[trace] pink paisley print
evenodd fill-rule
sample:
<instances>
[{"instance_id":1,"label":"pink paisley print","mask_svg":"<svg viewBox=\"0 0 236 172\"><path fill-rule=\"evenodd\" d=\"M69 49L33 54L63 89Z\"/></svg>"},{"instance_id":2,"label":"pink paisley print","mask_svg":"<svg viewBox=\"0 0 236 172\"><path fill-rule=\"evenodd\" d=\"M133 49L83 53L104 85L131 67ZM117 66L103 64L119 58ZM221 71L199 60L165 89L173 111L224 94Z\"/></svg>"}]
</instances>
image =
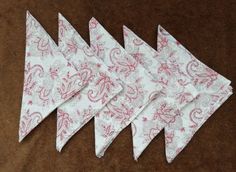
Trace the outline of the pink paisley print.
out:
<instances>
[{"instance_id":1,"label":"pink paisley print","mask_svg":"<svg viewBox=\"0 0 236 172\"><path fill-rule=\"evenodd\" d=\"M49 39L46 39L38 37L37 38L35 41L35 42L37 45L37 49L40 53L41 51L41 55L44 56L48 55L50 55L48 54L53 55L51 47L49 43Z\"/></svg>"},{"instance_id":2,"label":"pink paisley print","mask_svg":"<svg viewBox=\"0 0 236 172\"><path fill-rule=\"evenodd\" d=\"M143 44L142 40L135 38L133 41L134 44L138 46Z\"/></svg>"},{"instance_id":3,"label":"pink paisley print","mask_svg":"<svg viewBox=\"0 0 236 172\"><path fill-rule=\"evenodd\" d=\"M86 56L90 57L94 56L93 50L92 52L91 49L89 46L85 45L82 49L84 53L85 55L86 53Z\"/></svg>"},{"instance_id":4,"label":"pink paisley print","mask_svg":"<svg viewBox=\"0 0 236 172\"><path fill-rule=\"evenodd\" d=\"M157 43L158 44L157 47L158 47L157 50L158 52L162 51L163 48L167 46L168 42L168 40L164 37L162 38L161 36Z\"/></svg>"},{"instance_id":5,"label":"pink paisley print","mask_svg":"<svg viewBox=\"0 0 236 172\"><path fill-rule=\"evenodd\" d=\"M133 119L139 115L150 102L150 94L158 92L161 90L161 86L153 82L153 78L131 55L127 53L109 33L96 21L96 27L93 27L95 19L93 18L90 22L90 43L97 53L97 54L104 62L109 68L109 70L118 76L124 89L122 93L116 96L116 98L109 102L106 106L95 118L95 132L96 154L99 157L103 156L105 151L115 138ZM101 124L104 124L109 127L113 125L115 132L111 136L104 138L101 129ZM140 44L139 40L135 40L135 44Z\"/></svg>"},{"instance_id":6,"label":"pink paisley print","mask_svg":"<svg viewBox=\"0 0 236 172\"><path fill-rule=\"evenodd\" d=\"M143 93L143 90L142 89L137 86L139 85L136 85L132 86L127 86L127 90L125 96L127 101L128 100L130 102L131 102L136 99L137 99L139 95Z\"/></svg>"},{"instance_id":7,"label":"pink paisley print","mask_svg":"<svg viewBox=\"0 0 236 172\"><path fill-rule=\"evenodd\" d=\"M193 85L190 84L190 79L185 76L174 59L173 60L175 54L166 54L167 58L163 58L163 56L159 56L159 52L153 49L146 43L125 26L124 27L124 33L125 47L128 53L134 56L135 60L140 64L154 77L153 82L162 86L163 90L158 94L154 97L149 97L152 101L148 107L141 113L139 115L133 122L136 127L136 135L133 135L134 158L137 159L156 135L163 129L168 125L173 124L177 127L181 126L180 110L192 100L197 96L197 92ZM162 46L162 48L166 47L168 42L167 39L163 39L160 43Z\"/></svg>"},{"instance_id":8,"label":"pink paisley print","mask_svg":"<svg viewBox=\"0 0 236 172\"><path fill-rule=\"evenodd\" d=\"M95 102L102 100L101 101L103 105L106 101L108 97L108 94L111 90L112 86L114 86L114 84L110 78L109 76L108 76L104 73L99 72L100 78L97 80L95 86L96 84L96 90L89 90L88 93L88 97L90 101Z\"/></svg>"},{"instance_id":9,"label":"pink paisley print","mask_svg":"<svg viewBox=\"0 0 236 172\"><path fill-rule=\"evenodd\" d=\"M67 134L67 130L73 122L72 118L70 118L69 114L60 109L58 109L57 112L57 130L58 128L57 137L59 137L61 141L62 140L63 140L65 136L63 136Z\"/></svg>"},{"instance_id":10,"label":"pink paisley print","mask_svg":"<svg viewBox=\"0 0 236 172\"><path fill-rule=\"evenodd\" d=\"M143 53L137 52L131 54L137 62L138 63L142 65L144 65L143 57Z\"/></svg>"},{"instance_id":11,"label":"pink paisley print","mask_svg":"<svg viewBox=\"0 0 236 172\"><path fill-rule=\"evenodd\" d=\"M89 23L89 29L95 29L99 23L97 21L95 18L91 18L90 22Z\"/></svg>"},{"instance_id":12,"label":"pink paisley print","mask_svg":"<svg viewBox=\"0 0 236 172\"><path fill-rule=\"evenodd\" d=\"M25 63L24 84L22 100L20 123L19 136L19 142L32 130L55 109L77 93L84 85L81 84L82 82L78 76L78 73L75 68L68 64L67 60L65 59L63 55L58 49L55 43L47 33L36 19L27 11L26 32L26 42ZM72 76L77 76L76 79Z\"/></svg>"},{"instance_id":13,"label":"pink paisley print","mask_svg":"<svg viewBox=\"0 0 236 172\"><path fill-rule=\"evenodd\" d=\"M171 162L184 148L192 138L198 130L206 121L222 104L232 93L230 81L211 69L201 62L195 57L185 48L179 42L160 26L159 25L158 32L158 45L159 55L170 54L173 64L177 65L182 70L181 73L191 79L191 84L195 85L199 92L199 95L195 99L191 101L187 100L190 104L181 110L181 118L183 122L176 126L172 123L165 128L166 138L166 157L168 162ZM179 98L180 101L185 101L188 96L189 95L181 94ZM180 85L185 85L188 81L183 80L179 80ZM173 136L171 136L171 141L169 141L168 133L173 133ZM162 46L161 41L162 43L164 39L166 42L165 46ZM221 94L224 92L226 94Z\"/></svg>"},{"instance_id":14,"label":"pink paisley print","mask_svg":"<svg viewBox=\"0 0 236 172\"><path fill-rule=\"evenodd\" d=\"M193 124L189 126L192 127L197 127L198 126L198 122L195 120L200 120L204 117L201 116L202 112L203 111L199 108L196 108L192 110L189 115L190 119L191 120Z\"/></svg>"},{"instance_id":15,"label":"pink paisley print","mask_svg":"<svg viewBox=\"0 0 236 172\"><path fill-rule=\"evenodd\" d=\"M105 51L103 47L102 42L101 44L97 44L95 45L91 44L91 48L93 51L95 55L96 53L96 56L101 56L104 52ZM100 36L98 39L101 38Z\"/></svg>"},{"instance_id":16,"label":"pink paisley print","mask_svg":"<svg viewBox=\"0 0 236 172\"><path fill-rule=\"evenodd\" d=\"M79 74L78 74L80 78L80 81L81 79L83 85L87 84L91 81L93 80L94 76L92 69L91 69L87 63L80 65L78 73L79 71Z\"/></svg>"},{"instance_id":17,"label":"pink paisley print","mask_svg":"<svg viewBox=\"0 0 236 172\"><path fill-rule=\"evenodd\" d=\"M165 140L166 144L169 144L173 142L174 132L169 132L171 133L165 132Z\"/></svg>"},{"instance_id":18,"label":"pink paisley print","mask_svg":"<svg viewBox=\"0 0 236 172\"><path fill-rule=\"evenodd\" d=\"M64 56L66 54L70 54L71 53L76 54L78 50L78 47L75 40L73 39L69 40L67 43L67 48L68 46L67 52L64 53Z\"/></svg>"},{"instance_id":19,"label":"pink paisley print","mask_svg":"<svg viewBox=\"0 0 236 172\"><path fill-rule=\"evenodd\" d=\"M120 122L121 124L125 124L127 120L128 121L129 120L131 116L134 111L134 109L129 107L123 103L119 104L121 105L116 105L115 102L113 104L112 102L106 105L106 110L104 112L105 114L110 116L110 117L114 118Z\"/></svg>"},{"instance_id":20,"label":"pink paisley print","mask_svg":"<svg viewBox=\"0 0 236 172\"><path fill-rule=\"evenodd\" d=\"M151 128L149 131L148 135L148 139L151 140L160 132L160 130L157 126L156 128Z\"/></svg>"},{"instance_id":21,"label":"pink paisley print","mask_svg":"<svg viewBox=\"0 0 236 172\"><path fill-rule=\"evenodd\" d=\"M70 73L67 73L66 77L64 78L63 79L64 82L62 83L60 88L58 88L58 91L61 96L62 99L67 99L72 96L75 95L76 92L74 92L76 91L71 89L73 88L72 85L76 85L77 84L78 74L73 74L75 75L70 76Z\"/></svg>"},{"instance_id":22,"label":"pink paisley print","mask_svg":"<svg viewBox=\"0 0 236 172\"><path fill-rule=\"evenodd\" d=\"M171 106L167 106L169 105L165 102L162 102L158 108L157 107L155 114L154 112L153 120L160 120L168 124L171 122L172 124L175 120L176 115L178 115L177 111Z\"/></svg>"},{"instance_id":23,"label":"pink paisley print","mask_svg":"<svg viewBox=\"0 0 236 172\"><path fill-rule=\"evenodd\" d=\"M179 102L179 104L188 103L192 100L193 100L194 97L191 93L187 92L180 92L179 94L178 92L177 99Z\"/></svg>"},{"instance_id":24,"label":"pink paisley print","mask_svg":"<svg viewBox=\"0 0 236 172\"><path fill-rule=\"evenodd\" d=\"M198 67L201 67L201 63L200 65L199 62L193 59L187 65L187 66L186 70L189 76L192 77L194 84L202 85L206 85L207 88L209 88L217 78L218 74L216 72L209 68L203 68L203 70L202 70Z\"/></svg>"},{"instance_id":25,"label":"pink paisley print","mask_svg":"<svg viewBox=\"0 0 236 172\"><path fill-rule=\"evenodd\" d=\"M162 63L160 67L158 69L158 73L160 73L164 72L165 74L170 76L172 74L172 70L171 69L168 65L167 63Z\"/></svg>"},{"instance_id":26,"label":"pink paisley print","mask_svg":"<svg viewBox=\"0 0 236 172\"><path fill-rule=\"evenodd\" d=\"M113 65L114 66L109 66L110 70L113 71L123 74L124 74L125 77L127 77L131 74L130 73L135 71L137 64L138 63L134 60L129 59L131 58L121 57L122 56L121 51L119 48L113 48L110 52L110 58L111 62Z\"/></svg>"},{"instance_id":27,"label":"pink paisley print","mask_svg":"<svg viewBox=\"0 0 236 172\"><path fill-rule=\"evenodd\" d=\"M26 113L26 114L23 115L21 120L20 125L19 133L21 138L25 137L31 130L32 128L40 123L43 118L42 114L39 112L30 112L28 109Z\"/></svg>"},{"instance_id":28,"label":"pink paisley print","mask_svg":"<svg viewBox=\"0 0 236 172\"><path fill-rule=\"evenodd\" d=\"M34 79L38 76L39 77L43 77L44 71L42 66L40 65L35 65L31 66L30 62L26 64L25 71L25 76L24 76L25 78L23 91L27 94L30 95L32 95L32 92L34 88L37 84L37 81Z\"/></svg>"},{"instance_id":29,"label":"pink paisley print","mask_svg":"<svg viewBox=\"0 0 236 172\"><path fill-rule=\"evenodd\" d=\"M88 109L84 109L82 114L79 110L77 110L77 115L81 116L82 115L83 119L82 123L85 123L86 122L94 116L94 114L93 109L91 105L89 105Z\"/></svg>"},{"instance_id":30,"label":"pink paisley print","mask_svg":"<svg viewBox=\"0 0 236 172\"><path fill-rule=\"evenodd\" d=\"M113 130L112 125L101 125L101 126L103 130L103 135L102 136L106 138L112 136L114 133L114 128Z\"/></svg>"},{"instance_id":31,"label":"pink paisley print","mask_svg":"<svg viewBox=\"0 0 236 172\"><path fill-rule=\"evenodd\" d=\"M58 37L64 37L65 35L66 30L67 32L67 28L65 24L64 25L64 21L59 19L58 22L58 26L59 34L60 36ZM60 38L59 41L61 41Z\"/></svg>"},{"instance_id":32,"label":"pink paisley print","mask_svg":"<svg viewBox=\"0 0 236 172\"><path fill-rule=\"evenodd\" d=\"M73 27L60 13L59 16L59 26L60 30L59 37L59 47L60 51L72 66L74 66L78 72L78 76L77 77L81 80L82 84L88 84L88 85L67 102L60 106L60 109L64 111L73 122L66 128L64 128L64 134L62 140L58 137L56 141L56 146L58 151L60 151L73 135L77 132L104 107L112 98L123 89L117 81L117 78L108 71L108 67L99 59L96 57L96 53L87 44ZM60 134L61 132L59 127L56 133ZM108 128L107 128L105 135L110 133ZM69 86L67 82L66 83L64 89ZM57 113L60 115L60 112Z\"/></svg>"},{"instance_id":33,"label":"pink paisley print","mask_svg":"<svg viewBox=\"0 0 236 172\"><path fill-rule=\"evenodd\" d=\"M49 97L51 92L51 90L49 90L42 86L43 87L40 86L38 90L36 92L38 93L39 97L39 98L43 103L44 104L50 103L47 101L49 101Z\"/></svg>"}]
</instances>

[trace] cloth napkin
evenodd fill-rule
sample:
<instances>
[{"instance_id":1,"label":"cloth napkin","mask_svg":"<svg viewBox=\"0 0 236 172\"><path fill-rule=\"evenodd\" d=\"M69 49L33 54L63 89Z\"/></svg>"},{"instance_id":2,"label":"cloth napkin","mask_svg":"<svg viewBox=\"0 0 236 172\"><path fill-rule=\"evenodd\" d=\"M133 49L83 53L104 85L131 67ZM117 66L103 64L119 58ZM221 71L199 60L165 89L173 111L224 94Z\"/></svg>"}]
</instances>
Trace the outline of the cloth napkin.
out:
<instances>
[{"instance_id":1,"label":"cloth napkin","mask_svg":"<svg viewBox=\"0 0 236 172\"><path fill-rule=\"evenodd\" d=\"M116 74L120 78L120 82L124 89L121 93L108 103L105 107L99 114L95 116L95 143L96 155L99 157L103 156L105 151L115 138L125 127L129 125L134 118L151 102L153 96L160 92L161 88L160 84L153 82L153 77L131 56L126 52L123 48L102 26L96 19L92 18L89 23L90 36L90 40L91 46L96 54L100 57L109 68L110 71Z\"/></svg>"},{"instance_id":2,"label":"cloth napkin","mask_svg":"<svg viewBox=\"0 0 236 172\"><path fill-rule=\"evenodd\" d=\"M190 103L184 108L181 111L181 117L178 125L171 123L165 127L165 133L166 153L167 161L170 162L181 152L191 139L198 130L215 111L225 102L232 93L232 88L230 85L231 81L227 79L210 68L201 62L185 48L173 37L163 28L160 25L158 28L158 36L157 49L159 56L157 57L164 57L168 58L171 54L172 61L179 65L179 67L184 73L187 76L191 79L191 82L195 87L200 92L196 99Z\"/></svg>"},{"instance_id":3,"label":"cloth napkin","mask_svg":"<svg viewBox=\"0 0 236 172\"><path fill-rule=\"evenodd\" d=\"M138 158L148 145L155 136L165 127L170 124L174 125L178 125L180 120L180 110L184 107L196 97L198 93L195 87L191 84L190 80L181 70L178 65L172 61L172 54L169 55L169 57L159 56L157 51L156 51L129 29L125 26L123 26L124 39L125 45L125 50L136 59L136 61L152 74L155 79L155 82L160 84L163 88L161 94L157 96L143 112L142 111L138 117L136 117L132 123L133 147L134 157L136 161Z\"/></svg>"},{"instance_id":4,"label":"cloth napkin","mask_svg":"<svg viewBox=\"0 0 236 172\"><path fill-rule=\"evenodd\" d=\"M113 73L109 72L107 67L101 59L97 58L92 50L67 20L59 13L59 49L67 60L81 73L83 77L89 84L75 96L59 107L57 111L57 133L56 146L58 151L60 151L70 138L93 117L97 113L117 94L123 89L117 80L118 79Z\"/></svg>"},{"instance_id":5,"label":"cloth napkin","mask_svg":"<svg viewBox=\"0 0 236 172\"><path fill-rule=\"evenodd\" d=\"M55 109L60 105L70 98L87 84L83 80L83 79L75 69L63 56L61 52L59 52L57 46L40 24L29 12L27 12L26 25L26 41L25 60L24 81L22 102L20 119L19 132L19 141L20 141L45 118Z\"/></svg>"}]
</instances>

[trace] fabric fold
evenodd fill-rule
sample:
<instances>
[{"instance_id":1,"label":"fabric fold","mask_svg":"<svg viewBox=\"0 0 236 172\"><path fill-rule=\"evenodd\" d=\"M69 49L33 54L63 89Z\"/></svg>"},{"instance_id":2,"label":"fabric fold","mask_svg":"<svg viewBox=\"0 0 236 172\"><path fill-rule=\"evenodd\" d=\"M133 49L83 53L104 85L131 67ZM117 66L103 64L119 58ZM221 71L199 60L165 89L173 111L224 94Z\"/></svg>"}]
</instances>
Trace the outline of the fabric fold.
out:
<instances>
[{"instance_id":1,"label":"fabric fold","mask_svg":"<svg viewBox=\"0 0 236 172\"><path fill-rule=\"evenodd\" d=\"M112 73L108 71L108 67L103 63L103 61L96 57L92 50L68 21L59 13L59 49L67 60L71 63L84 79L84 81L89 84L75 96L59 107L57 111L57 130L56 147L59 152L63 147L74 134L78 131L91 119L116 95L123 89L119 82L117 77Z\"/></svg>"},{"instance_id":2,"label":"fabric fold","mask_svg":"<svg viewBox=\"0 0 236 172\"><path fill-rule=\"evenodd\" d=\"M27 11L26 22L26 39L25 60L24 81L22 101L20 120L19 129L19 141L23 140L35 127L55 109L63 103L73 96L79 91L86 85L81 77L75 69L63 56L61 52L59 52L58 47L36 19Z\"/></svg>"},{"instance_id":3,"label":"fabric fold","mask_svg":"<svg viewBox=\"0 0 236 172\"><path fill-rule=\"evenodd\" d=\"M158 83L153 82L153 78L132 56L128 54L120 44L109 34L95 18L92 18L89 23L90 39L90 45L94 50L94 51L104 62L108 67L110 71L116 74L119 78L124 90L108 103L105 107L95 118L95 143L96 155L99 157L103 156L105 151L112 142L121 131L133 121L139 114L152 100L155 95L159 93L162 88Z\"/></svg>"},{"instance_id":4,"label":"fabric fold","mask_svg":"<svg viewBox=\"0 0 236 172\"><path fill-rule=\"evenodd\" d=\"M137 117L132 121L133 147L134 157L136 161L138 158L148 145L155 136L163 129L168 125L177 125L180 120L180 110L184 107L195 98L198 94L197 90L191 83L189 78L183 74L177 63L176 65L172 59L172 53L167 57L159 56L158 52L151 47L133 32L125 26L123 26L123 30L125 46L125 50L136 59L136 61L144 67L153 76L156 83L160 84L163 88L161 94L157 96L143 112Z\"/></svg>"},{"instance_id":5,"label":"fabric fold","mask_svg":"<svg viewBox=\"0 0 236 172\"><path fill-rule=\"evenodd\" d=\"M168 162L170 162L181 152L191 139L198 130L215 111L225 102L232 93L232 88L230 85L231 81L227 79L210 68L201 62L193 55L182 45L162 27L159 24L158 28L157 49L159 56L167 57L172 54L173 61L175 61L179 66L182 70L186 76L190 78L191 82L195 87L200 92L196 99L190 103L185 107L181 111L181 120L178 126L171 124L165 127L166 156Z\"/></svg>"}]
</instances>

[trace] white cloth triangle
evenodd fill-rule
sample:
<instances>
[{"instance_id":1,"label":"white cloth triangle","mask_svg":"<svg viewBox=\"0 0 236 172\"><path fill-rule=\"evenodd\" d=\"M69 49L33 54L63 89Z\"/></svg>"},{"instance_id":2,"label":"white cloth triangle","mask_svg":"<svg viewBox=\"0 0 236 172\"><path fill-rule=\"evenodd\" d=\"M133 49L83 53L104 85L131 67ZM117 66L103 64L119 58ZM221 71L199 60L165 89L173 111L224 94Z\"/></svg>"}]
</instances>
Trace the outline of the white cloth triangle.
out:
<instances>
[{"instance_id":1,"label":"white cloth triangle","mask_svg":"<svg viewBox=\"0 0 236 172\"><path fill-rule=\"evenodd\" d=\"M19 131L19 141L20 141L45 118L55 109L78 92L81 89L86 85L82 81L81 77L75 69L64 57L61 52L58 51L58 47L36 19L27 11L26 26L26 39L25 62L24 82L22 102L21 111Z\"/></svg>"},{"instance_id":2,"label":"white cloth triangle","mask_svg":"<svg viewBox=\"0 0 236 172\"><path fill-rule=\"evenodd\" d=\"M100 59L95 56L92 50L67 20L59 13L59 49L63 54L66 59L72 64L83 78L83 82L88 82L88 85L75 96L59 107L57 111L57 133L56 146L58 151L60 151L70 138L79 130L117 94L123 89L117 80L118 79L113 73L109 72L107 66Z\"/></svg>"},{"instance_id":3,"label":"white cloth triangle","mask_svg":"<svg viewBox=\"0 0 236 172\"><path fill-rule=\"evenodd\" d=\"M181 119L180 110L184 107L196 97L198 93L195 87L191 83L189 78L185 75L183 73L174 60L171 53L168 57L159 56L157 51L156 51L124 25L123 29L125 46L126 51L131 55L147 70L152 74L155 79L155 82L159 84L163 87L162 93L159 95L150 104L132 123L133 145L134 157L137 161L137 159L156 135L165 127L169 125L177 125Z\"/></svg>"},{"instance_id":4,"label":"white cloth triangle","mask_svg":"<svg viewBox=\"0 0 236 172\"><path fill-rule=\"evenodd\" d=\"M191 139L198 130L206 121L228 98L232 93L232 88L230 85L231 81L211 69L201 62L185 48L173 37L163 28L160 25L158 28L158 41L157 48L159 55L166 57L171 54L175 60L186 76L190 78L193 85L197 88L200 93L197 98L186 106L181 112L181 119L180 125L177 126L172 124L166 127L165 131L166 153L167 161L170 162L181 152Z\"/></svg>"},{"instance_id":5,"label":"white cloth triangle","mask_svg":"<svg viewBox=\"0 0 236 172\"><path fill-rule=\"evenodd\" d=\"M103 156L105 151L115 138L124 128L130 124L133 119L137 117L140 112L151 102L153 96L160 92L161 88L160 85L153 82L153 78L133 57L129 55L119 43L100 25L96 19L92 18L89 23L90 36L90 40L91 46L99 57L103 60L105 64L109 67L110 71L116 73L120 79L124 89L118 96L109 103L106 106L95 118L95 137L96 155L99 157Z\"/></svg>"}]
</instances>

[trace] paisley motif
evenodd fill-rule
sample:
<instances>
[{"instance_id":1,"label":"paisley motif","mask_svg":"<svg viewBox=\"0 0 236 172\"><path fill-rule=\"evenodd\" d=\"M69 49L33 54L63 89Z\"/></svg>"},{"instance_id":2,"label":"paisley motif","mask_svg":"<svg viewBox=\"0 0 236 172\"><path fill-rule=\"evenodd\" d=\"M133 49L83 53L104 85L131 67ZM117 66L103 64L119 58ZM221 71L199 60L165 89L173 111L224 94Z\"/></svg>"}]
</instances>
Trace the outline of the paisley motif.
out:
<instances>
[{"instance_id":1,"label":"paisley motif","mask_svg":"<svg viewBox=\"0 0 236 172\"><path fill-rule=\"evenodd\" d=\"M42 37L38 37L34 40L34 44L35 42L37 46L36 46L39 53L41 53L42 56L51 55L53 56L53 52L49 42L49 39L41 38Z\"/></svg>"},{"instance_id":2,"label":"paisley motif","mask_svg":"<svg viewBox=\"0 0 236 172\"><path fill-rule=\"evenodd\" d=\"M190 113L189 116L189 117L192 123L194 123L189 127L194 128L198 127L198 120L204 119L203 118L202 113L202 109L198 108L193 109Z\"/></svg>"},{"instance_id":3,"label":"paisley motif","mask_svg":"<svg viewBox=\"0 0 236 172\"><path fill-rule=\"evenodd\" d=\"M107 99L112 87L114 87L114 84L110 78L110 77L105 74L106 73L99 72L99 76L100 75L98 79L95 84L95 88L93 90L91 89L89 90L87 95L88 95L89 100L93 102L97 102L101 100L101 103L104 104L107 100Z\"/></svg>"},{"instance_id":4,"label":"paisley motif","mask_svg":"<svg viewBox=\"0 0 236 172\"><path fill-rule=\"evenodd\" d=\"M39 112L31 112L28 110L27 109L26 114L23 115L21 120L20 125L19 131L20 139L25 137L30 131L42 121L43 117L41 113Z\"/></svg>"},{"instance_id":5,"label":"paisley motif","mask_svg":"<svg viewBox=\"0 0 236 172\"><path fill-rule=\"evenodd\" d=\"M70 118L69 114L65 112L61 109L59 108L57 111L57 137L61 140L63 140L64 139L66 134L67 134L67 130L73 122L72 118Z\"/></svg>"},{"instance_id":6,"label":"paisley motif","mask_svg":"<svg viewBox=\"0 0 236 172\"><path fill-rule=\"evenodd\" d=\"M73 85L78 85L82 86L83 85L81 80L78 78L80 78L78 74L73 74L71 77L69 71L66 76L67 77L62 78L63 81L60 87L57 88L58 92L61 96L62 99L69 99L67 98L71 97L76 94L76 90L73 89Z\"/></svg>"},{"instance_id":7,"label":"paisley motif","mask_svg":"<svg viewBox=\"0 0 236 172\"><path fill-rule=\"evenodd\" d=\"M44 71L44 70L42 66L37 64L38 65L33 65L32 67L30 62L28 62L25 67L24 79L24 83L23 90L25 94L32 95L32 91L35 87L37 84L37 79L35 78L39 77L43 77Z\"/></svg>"},{"instance_id":8,"label":"paisley motif","mask_svg":"<svg viewBox=\"0 0 236 172\"><path fill-rule=\"evenodd\" d=\"M112 136L113 135L115 131L112 126L113 125L104 125L102 124L101 126L103 131L102 134L102 136L106 138Z\"/></svg>"},{"instance_id":9,"label":"paisley motif","mask_svg":"<svg viewBox=\"0 0 236 172\"><path fill-rule=\"evenodd\" d=\"M113 48L110 52L110 60L113 65L114 66L109 66L110 70L113 71L114 71L123 75L126 77L128 77L131 73L135 71L136 68L138 63L136 61L129 57L124 55L122 55L120 48Z\"/></svg>"},{"instance_id":10,"label":"paisley motif","mask_svg":"<svg viewBox=\"0 0 236 172\"><path fill-rule=\"evenodd\" d=\"M160 120L165 123L167 124L172 123L175 121L176 115L178 115L176 111L173 107L169 105L165 102L161 102L159 106L156 108L156 112L154 113L153 120Z\"/></svg>"},{"instance_id":11,"label":"paisley motif","mask_svg":"<svg viewBox=\"0 0 236 172\"><path fill-rule=\"evenodd\" d=\"M83 65L82 63L78 69L78 77L79 75L81 82L82 80L82 85L86 85L87 84L91 81L93 80L94 76L92 68L88 65L90 64L84 63Z\"/></svg>"},{"instance_id":12,"label":"paisley motif","mask_svg":"<svg viewBox=\"0 0 236 172\"><path fill-rule=\"evenodd\" d=\"M134 110L135 109L131 108L123 103L117 104L119 102L110 102L110 103L106 105L106 109L104 113L115 119L121 123L123 125L129 120L134 111Z\"/></svg>"},{"instance_id":13,"label":"paisley motif","mask_svg":"<svg viewBox=\"0 0 236 172\"><path fill-rule=\"evenodd\" d=\"M186 71L188 74L192 79L195 85L205 85L206 88L209 88L213 83L213 82L217 80L218 76L218 74L214 71L211 69L200 64L199 63L197 60L193 59L187 64Z\"/></svg>"}]
</instances>

